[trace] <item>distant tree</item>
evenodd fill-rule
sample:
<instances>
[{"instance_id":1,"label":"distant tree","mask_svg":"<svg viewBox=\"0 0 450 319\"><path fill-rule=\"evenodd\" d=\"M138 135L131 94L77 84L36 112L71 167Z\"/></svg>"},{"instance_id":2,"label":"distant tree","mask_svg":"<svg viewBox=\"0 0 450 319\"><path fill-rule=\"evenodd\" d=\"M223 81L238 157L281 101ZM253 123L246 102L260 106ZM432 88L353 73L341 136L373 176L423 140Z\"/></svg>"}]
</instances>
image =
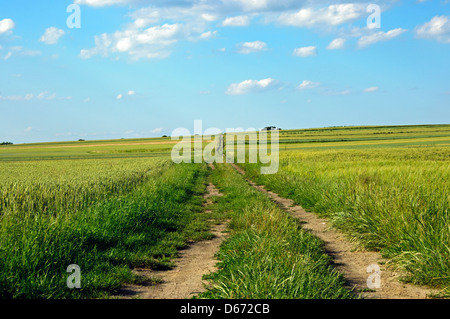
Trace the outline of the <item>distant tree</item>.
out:
<instances>
[{"instance_id":1,"label":"distant tree","mask_svg":"<svg viewBox=\"0 0 450 319\"><path fill-rule=\"evenodd\" d=\"M14 143L10 142L2 142L0 145L11 145Z\"/></svg>"},{"instance_id":2,"label":"distant tree","mask_svg":"<svg viewBox=\"0 0 450 319\"><path fill-rule=\"evenodd\" d=\"M164 138L169 137L166 135L161 136Z\"/></svg>"},{"instance_id":3,"label":"distant tree","mask_svg":"<svg viewBox=\"0 0 450 319\"><path fill-rule=\"evenodd\" d=\"M276 130L276 127L274 126L268 126L262 129L263 131L267 131Z\"/></svg>"},{"instance_id":4,"label":"distant tree","mask_svg":"<svg viewBox=\"0 0 450 319\"><path fill-rule=\"evenodd\" d=\"M80 139L77 141L86 141L84 139Z\"/></svg>"}]
</instances>

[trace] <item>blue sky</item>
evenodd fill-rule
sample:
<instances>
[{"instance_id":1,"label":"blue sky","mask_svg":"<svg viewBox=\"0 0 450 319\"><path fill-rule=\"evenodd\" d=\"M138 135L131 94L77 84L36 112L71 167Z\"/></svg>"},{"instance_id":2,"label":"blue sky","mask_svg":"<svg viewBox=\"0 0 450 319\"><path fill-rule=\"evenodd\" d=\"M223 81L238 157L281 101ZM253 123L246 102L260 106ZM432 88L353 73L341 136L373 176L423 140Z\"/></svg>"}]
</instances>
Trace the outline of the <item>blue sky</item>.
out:
<instances>
[{"instance_id":1,"label":"blue sky","mask_svg":"<svg viewBox=\"0 0 450 319\"><path fill-rule=\"evenodd\" d=\"M181 1L135 0L116 0L34 1L0 1L0 140L20 143L90 139L153 137L169 134L176 128L183 127L193 131L194 120L203 120L203 128L257 128L273 125L286 129L347 125L435 124L450 122L450 0L379 1L235 0L185 0ZM67 12L67 7L74 3L80 8L80 28L70 28L66 20L74 12ZM374 11L367 11L369 4L377 4L381 10L379 27L369 28L367 19Z\"/></svg>"}]
</instances>

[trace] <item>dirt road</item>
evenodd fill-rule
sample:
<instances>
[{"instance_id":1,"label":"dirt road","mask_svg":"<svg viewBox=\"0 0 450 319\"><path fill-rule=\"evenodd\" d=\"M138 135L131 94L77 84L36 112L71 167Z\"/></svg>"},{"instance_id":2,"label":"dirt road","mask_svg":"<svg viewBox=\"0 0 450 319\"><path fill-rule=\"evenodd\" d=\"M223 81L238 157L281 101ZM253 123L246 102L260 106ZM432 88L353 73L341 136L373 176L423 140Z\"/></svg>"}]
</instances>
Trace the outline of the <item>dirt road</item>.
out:
<instances>
[{"instance_id":1,"label":"dirt road","mask_svg":"<svg viewBox=\"0 0 450 319\"><path fill-rule=\"evenodd\" d=\"M393 271L386 266L386 262L378 252L362 251L355 251L354 245L349 242L342 233L331 227L328 220L320 218L315 214L307 212L300 206L294 205L294 201L289 199L283 198L274 192L268 191L262 186L256 184L247 178L248 183L260 191L266 194L283 209L302 222L302 227L309 230L324 242L324 246L326 253L333 257L336 270L343 274L347 282L348 288L353 288L365 298L382 299L421 299L426 298L431 293L437 293L437 291L424 287L401 283L398 279L400 275ZM245 171L237 165L231 164L240 174L245 175ZM372 288L368 289L368 278L369 284ZM379 275L379 281L375 277ZM379 288L375 287L380 283ZM375 272L379 270L378 274Z\"/></svg>"},{"instance_id":2,"label":"dirt road","mask_svg":"<svg viewBox=\"0 0 450 319\"><path fill-rule=\"evenodd\" d=\"M127 285L120 292L119 298L161 299L186 299L205 291L205 286L209 282L202 280L202 276L217 270L215 266L217 262L215 255L219 249L220 245L226 237L225 231L227 227L226 223L212 226L211 232L216 236L212 239L194 243L190 245L187 249L181 250L179 257L175 260L176 265L173 269L162 271L155 271L148 269L135 269L135 272L148 279L157 278L162 282L157 284ZM206 199L205 210L206 214L212 212L206 209L212 203L211 197L221 195L215 186L210 183L207 187L207 191L204 197Z\"/></svg>"}]
</instances>

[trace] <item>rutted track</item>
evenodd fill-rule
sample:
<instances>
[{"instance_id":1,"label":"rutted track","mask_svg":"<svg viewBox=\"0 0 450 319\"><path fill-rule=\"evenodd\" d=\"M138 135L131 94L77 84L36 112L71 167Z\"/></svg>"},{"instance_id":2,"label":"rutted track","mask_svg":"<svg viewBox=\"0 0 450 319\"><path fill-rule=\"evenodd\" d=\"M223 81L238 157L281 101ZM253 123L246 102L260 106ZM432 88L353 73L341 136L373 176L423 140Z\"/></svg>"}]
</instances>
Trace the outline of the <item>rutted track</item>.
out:
<instances>
[{"instance_id":1,"label":"rutted track","mask_svg":"<svg viewBox=\"0 0 450 319\"><path fill-rule=\"evenodd\" d=\"M386 267L386 262L379 253L367 251L355 251L353 246L345 237L342 233L331 227L329 221L318 217L315 214L306 212L302 207L295 205L293 200L283 198L248 179L246 179L249 184L258 190L268 195L272 200L302 223L302 227L310 231L324 242L324 249L334 260L336 270L343 274L346 279L348 288L353 289L356 293L360 293L362 297L373 299L423 299L434 293L438 292L428 288L402 283L398 281L399 274ZM370 275L367 268L372 265L378 265L380 268L380 275L381 283L380 288L374 289L368 289L367 281ZM231 164L240 174L245 175L245 171L235 164Z\"/></svg>"},{"instance_id":2,"label":"rutted track","mask_svg":"<svg viewBox=\"0 0 450 319\"><path fill-rule=\"evenodd\" d=\"M212 226L211 232L214 234L214 239L197 242L192 244L187 248L180 251L179 256L175 261L176 266L173 269L161 271L156 271L148 269L135 269L135 272L142 276L150 281L154 278L158 278L161 282L156 284L128 285L121 289L119 298L161 299L187 299L205 291L205 286L209 283L201 279L203 275L208 274L217 270L215 266L217 262L215 255L226 236L227 223ZM206 207L212 204L210 197L222 195L211 182L207 187L207 191L204 196L206 200L205 207L205 213L211 213Z\"/></svg>"}]
</instances>

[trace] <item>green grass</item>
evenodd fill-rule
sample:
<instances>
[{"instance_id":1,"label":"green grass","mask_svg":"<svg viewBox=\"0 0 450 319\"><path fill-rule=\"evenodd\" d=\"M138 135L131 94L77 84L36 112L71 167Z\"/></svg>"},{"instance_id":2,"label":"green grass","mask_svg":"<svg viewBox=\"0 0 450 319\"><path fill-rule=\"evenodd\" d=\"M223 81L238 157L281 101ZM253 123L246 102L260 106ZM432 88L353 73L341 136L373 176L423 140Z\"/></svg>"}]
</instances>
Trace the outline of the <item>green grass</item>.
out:
<instances>
[{"instance_id":1,"label":"green grass","mask_svg":"<svg viewBox=\"0 0 450 319\"><path fill-rule=\"evenodd\" d=\"M217 287L199 297L208 298L355 298L343 285L343 278L333 270L331 258L322 252L322 243L262 194L248 186L243 178L226 165L219 165L208 177L205 165L175 165L170 162L170 150L173 145L155 143L170 142L170 138L46 143L0 146L0 298L73 298L108 297L124 283L141 281L131 271L132 267L169 268L171 261L189 240L201 240L212 236L208 231L210 223L230 218L230 237L219 250L220 270L210 277ZM327 217L351 238L367 249L378 250L394 265L405 272L407 281L442 288L445 295L450 295L450 218L449 214L450 146L450 125L337 127L300 130L284 130L280 132L280 171L273 175L259 175L259 164L243 164L251 178L308 209ZM214 199L213 214L201 214L205 182L210 177L226 196ZM81 289L68 290L66 266L77 263L81 269Z\"/></svg>"},{"instance_id":2,"label":"green grass","mask_svg":"<svg viewBox=\"0 0 450 319\"><path fill-rule=\"evenodd\" d=\"M369 147L356 149L329 149L282 152L280 156L280 168L278 174L268 175L259 175L259 164L242 164L250 178L285 197L290 198L307 209L328 217L334 225L342 230L352 239L367 249L379 251L389 260L391 265L404 272L403 280L417 284L423 284L442 289L442 295L450 295L450 161L449 147L422 146L420 147L394 147L381 149Z\"/></svg>"},{"instance_id":3,"label":"green grass","mask_svg":"<svg viewBox=\"0 0 450 319\"><path fill-rule=\"evenodd\" d=\"M208 230L208 223L201 213L203 200L201 196L205 189L206 169L204 165L172 165L162 171L146 177L144 181L129 191L111 195L94 202L86 207L67 212L59 211L53 214L38 210L3 213L1 218L0 239L0 298L79 298L106 297L115 292L126 282L136 282L141 280L131 273L132 267L149 267L155 269L164 269L171 266L171 259L177 255L178 249L184 248L189 240L200 240L212 237ZM71 264L78 264L81 269L81 289L69 289L66 285L67 278L66 267Z\"/></svg>"},{"instance_id":4,"label":"green grass","mask_svg":"<svg viewBox=\"0 0 450 319\"><path fill-rule=\"evenodd\" d=\"M298 221L283 211L265 195L252 188L246 181L227 164L218 164L212 174L212 182L218 186L225 196L218 198L213 207L214 211L218 213L228 212L230 233L230 237L223 243L218 254L220 270L208 277L216 287L200 295L199 298L287 299L356 298L344 286L343 278L334 269L331 264L331 258L323 252L323 245L321 241L302 229Z\"/></svg>"}]
</instances>

